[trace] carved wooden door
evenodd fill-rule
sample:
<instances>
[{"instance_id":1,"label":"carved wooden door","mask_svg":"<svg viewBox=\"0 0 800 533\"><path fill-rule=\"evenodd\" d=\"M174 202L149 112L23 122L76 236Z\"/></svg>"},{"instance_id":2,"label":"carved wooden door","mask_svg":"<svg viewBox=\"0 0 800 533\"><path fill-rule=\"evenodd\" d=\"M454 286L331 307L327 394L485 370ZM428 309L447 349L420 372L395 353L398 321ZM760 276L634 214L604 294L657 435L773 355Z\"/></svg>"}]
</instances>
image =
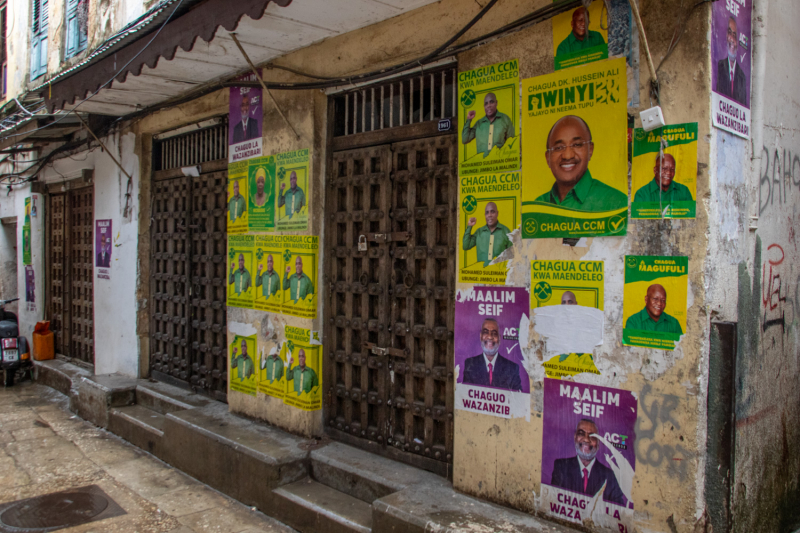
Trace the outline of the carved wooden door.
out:
<instances>
[{"instance_id":1,"label":"carved wooden door","mask_svg":"<svg viewBox=\"0 0 800 533\"><path fill-rule=\"evenodd\" d=\"M334 153L332 167L327 182L325 277L329 305L324 344L328 348L325 367L325 419L329 434L341 440L448 476L451 472L453 444L453 345L457 198L456 147L454 136L443 136Z\"/></svg>"}]
</instances>

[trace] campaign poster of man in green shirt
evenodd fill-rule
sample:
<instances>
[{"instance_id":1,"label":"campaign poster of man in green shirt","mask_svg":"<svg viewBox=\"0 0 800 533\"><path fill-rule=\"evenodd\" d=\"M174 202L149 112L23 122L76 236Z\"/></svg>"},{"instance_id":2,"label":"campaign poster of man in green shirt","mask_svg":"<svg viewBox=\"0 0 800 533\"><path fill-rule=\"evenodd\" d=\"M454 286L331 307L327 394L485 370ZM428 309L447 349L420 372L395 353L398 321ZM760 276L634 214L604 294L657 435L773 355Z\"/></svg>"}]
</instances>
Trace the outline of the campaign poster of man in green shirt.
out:
<instances>
[{"instance_id":1,"label":"campaign poster of man in green shirt","mask_svg":"<svg viewBox=\"0 0 800 533\"><path fill-rule=\"evenodd\" d=\"M262 273L263 268L263 264L259 262L256 277L256 288L262 287L262 294L265 298L269 298L278 292L280 285L280 278L278 273L273 269L274 263L273 255L269 254L267 257L267 270Z\"/></svg>"},{"instance_id":2,"label":"campaign poster of man in green shirt","mask_svg":"<svg viewBox=\"0 0 800 533\"><path fill-rule=\"evenodd\" d=\"M310 393L315 387L319 387L319 381L316 372L306 365L306 353L303 348L299 348L298 353L298 359L299 363L297 367L292 368L293 362L293 358L291 355L288 362L287 381L293 381L293 391L299 396L303 393Z\"/></svg>"},{"instance_id":3,"label":"campaign poster of man in green shirt","mask_svg":"<svg viewBox=\"0 0 800 533\"><path fill-rule=\"evenodd\" d=\"M231 369L234 371L231 377L239 381L243 381L250 378L254 373L255 366L252 359L248 354L247 340L244 338L241 339L241 353L238 353L238 347L234 345L232 349L231 360Z\"/></svg>"},{"instance_id":4,"label":"campaign poster of man in green shirt","mask_svg":"<svg viewBox=\"0 0 800 533\"><path fill-rule=\"evenodd\" d=\"M485 218L486 224L480 228L473 234L472 231L477 222L477 218L473 216L469 218L463 238L462 247L465 252L476 247L477 261L486 266L505 250L513 246L507 235L512 232L505 226L498 222L498 209L495 202L487 202L485 209Z\"/></svg>"},{"instance_id":5,"label":"campaign poster of man in green shirt","mask_svg":"<svg viewBox=\"0 0 800 533\"><path fill-rule=\"evenodd\" d=\"M284 363L276 350L272 354L261 360L261 369L266 371L266 379L271 383L278 381L284 376Z\"/></svg>"},{"instance_id":6,"label":"campaign poster of man in green shirt","mask_svg":"<svg viewBox=\"0 0 800 533\"><path fill-rule=\"evenodd\" d=\"M233 194L228 203L230 221L235 222L246 213L246 201L243 195L240 194L240 189L239 180L235 180L233 183Z\"/></svg>"},{"instance_id":7,"label":"campaign poster of man in green shirt","mask_svg":"<svg viewBox=\"0 0 800 533\"><path fill-rule=\"evenodd\" d=\"M547 138L545 157L548 165L555 179L552 189L538 197L535 201L547 203L572 210L590 212L604 212L627 207L628 199L627 195L597 179L593 178L588 167L594 152L594 144L589 126L582 118L574 115L568 115L561 118L553 125Z\"/></svg>"},{"instance_id":8,"label":"campaign poster of man in green shirt","mask_svg":"<svg viewBox=\"0 0 800 533\"><path fill-rule=\"evenodd\" d=\"M314 294L314 287L312 281L303 271L303 264L302 257L298 255L295 260L295 273L290 276L291 266L287 265L284 277L283 286L283 291L290 290L290 300L295 304L300 300L305 300L306 297Z\"/></svg>"},{"instance_id":9,"label":"campaign poster of man in green shirt","mask_svg":"<svg viewBox=\"0 0 800 533\"><path fill-rule=\"evenodd\" d=\"M245 261L244 256L241 252L238 259L238 269L236 269L235 263L231 263L229 278L229 283L232 287L231 288L236 294L237 297L251 288L251 278L250 274L245 267Z\"/></svg>"},{"instance_id":10,"label":"campaign poster of man in green shirt","mask_svg":"<svg viewBox=\"0 0 800 533\"><path fill-rule=\"evenodd\" d=\"M497 109L497 98L493 92L488 92L484 99L485 116L472 125L472 121L476 116L475 110L470 110L467 115L467 119L462 130L462 143L466 145L475 139L477 153L482 153L485 159L494 147L502 147L508 139L515 136L513 121L508 116Z\"/></svg>"},{"instance_id":11,"label":"campaign poster of man in green shirt","mask_svg":"<svg viewBox=\"0 0 800 533\"><path fill-rule=\"evenodd\" d=\"M296 171L292 171L290 175L290 189L284 193L285 183L281 183L278 204L278 208L285 206L285 216L290 219L306 205L306 198L303 190L297 186L298 177Z\"/></svg>"},{"instance_id":12,"label":"campaign poster of man in green shirt","mask_svg":"<svg viewBox=\"0 0 800 533\"><path fill-rule=\"evenodd\" d=\"M648 287L645 297L645 308L628 318L625 324L625 329L631 329L643 331L662 333L683 334L682 328L679 321L665 312L667 297L666 291L662 285L658 284L653 284Z\"/></svg>"},{"instance_id":13,"label":"campaign poster of man in green shirt","mask_svg":"<svg viewBox=\"0 0 800 533\"><path fill-rule=\"evenodd\" d=\"M572 31L558 46L556 52L556 56L564 55L598 46L606 45L606 41L600 33L589 29L590 21L590 15L588 9L579 6L572 14L572 18L571 25Z\"/></svg>"},{"instance_id":14,"label":"campaign poster of man in green shirt","mask_svg":"<svg viewBox=\"0 0 800 533\"><path fill-rule=\"evenodd\" d=\"M655 165L653 170L654 174L654 178L644 186L638 189L634 196L634 202L659 202L665 207L675 202L684 201L694 201L689 188L682 184L675 182L674 179L676 172L676 161L673 155L665 153L666 154L656 156Z\"/></svg>"}]
</instances>

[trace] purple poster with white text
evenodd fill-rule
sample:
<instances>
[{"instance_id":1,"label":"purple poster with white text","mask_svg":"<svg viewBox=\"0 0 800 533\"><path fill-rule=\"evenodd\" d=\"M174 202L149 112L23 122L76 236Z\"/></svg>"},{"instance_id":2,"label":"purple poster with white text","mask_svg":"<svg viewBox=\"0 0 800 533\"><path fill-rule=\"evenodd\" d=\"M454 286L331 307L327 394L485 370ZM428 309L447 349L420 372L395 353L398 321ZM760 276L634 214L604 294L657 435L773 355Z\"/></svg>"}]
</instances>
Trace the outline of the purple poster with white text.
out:
<instances>
[{"instance_id":1,"label":"purple poster with white text","mask_svg":"<svg viewBox=\"0 0 800 533\"><path fill-rule=\"evenodd\" d=\"M635 467L635 427L637 416L637 400L630 391L554 379L544 378L542 471L542 507L546 513L564 520L581 524L586 518L615 531L632 531L633 507L632 490Z\"/></svg>"},{"instance_id":2,"label":"purple poster with white text","mask_svg":"<svg viewBox=\"0 0 800 533\"><path fill-rule=\"evenodd\" d=\"M229 164L263 156L263 110L262 89L258 87L231 87L229 95ZM239 81L258 81L256 74L252 73L241 77Z\"/></svg>"},{"instance_id":3,"label":"purple poster with white text","mask_svg":"<svg viewBox=\"0 0 800 533\"><path fill-rule=\"evenodd\" d=\"M505 418L520 417L530 418L530 382L524 363L520 342L520 328L527 334L530 296L527 289L512 287L476 287L457 294L455 312L455 366L457 378L455 398L456 408Z\"/></svg>"},{"instance_id":4,"label":"purple poster with white text","mask_svg":"<svg viewBox=\"0 0 800 533\"><path fill-rule=\"evenodd\" d=\"M110 273L112 249L112 219L96 220L95 241L95 266L97 270L97 279L110 279Z\"/></svg>"},{"instance_id":5,"label":"purple poster with white text","mask_svg":"<svg viewBox=\"0 0 800 533\"><path fill-rule=\"evenodd\" d=\"M712 3L711 59L712 89L712 114L715 126L744 138L750 138L750 98L751 76L751 25L752 0L720 0Z\"/></svg>"}]
</instances>

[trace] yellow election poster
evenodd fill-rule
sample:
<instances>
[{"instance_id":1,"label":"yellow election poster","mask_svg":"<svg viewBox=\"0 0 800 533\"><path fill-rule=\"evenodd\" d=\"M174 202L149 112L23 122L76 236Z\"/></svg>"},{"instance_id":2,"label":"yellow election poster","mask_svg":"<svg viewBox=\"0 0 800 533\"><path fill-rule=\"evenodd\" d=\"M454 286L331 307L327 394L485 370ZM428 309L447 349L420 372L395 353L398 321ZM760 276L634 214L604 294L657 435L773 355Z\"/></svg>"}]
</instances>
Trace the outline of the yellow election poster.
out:
<instances>
[{"instance_id":1,"label":"yellow election poster","mask_svg":"<svg viewBox=\"0 0 800 533\"><path fill-rule=\"evenodd\" d=\"M256 395L258 373L257 375L254 359L257 348L257 341L256 336L246 337L236 335L229 347L230 365L230 390L239 392L254 396Z\"/></svg>"},{"instance_id":2,"label":"yellow election poster","mask_svg":"<svg viewBox=\"0 0 800 533\"><path fill-rule=\"evenodd\" d=\"M227 202L228 209L227 226L227 233L231 234L248 232L248 168L249 170L248 160L228 164L228 179Z\"/></svg>"},{"instance_id":3,"label":"yellow election poster","mask_svg":"<svg viewBox=\"0 0 800 533\"><path fill-rule=\"evenodd\" d=\"M519 78L519 64L517 59L510 60L459 73L458 78L460 108L458 114L459 127L461 131L461 141L458 152L459 162L459 175L477 175L518 170L520 166L519 115L519 100L518 96Z\"/></svg>"},{"instance_id":4,"label":"yellow election poster","mask_svg":"<svg viewBox=\"0 0 800 533\"><path fill-rule=\"evenodd\" d=\"M598 0L591 3L588 9L581 6L553 17L553 42L555 54L555 70L568 68L608 58L609 51L608 42L608 27L604 28L603 17L608 25L609 19L603 0Z\"/></svg>"},{"instance_id":5,"label":"yellow election poster","mask_svg":"<svg viewBox=\"0 0 800 533\"><path fill-rule=\"evenodd\" d=\"M277 231L306 231L309 226L310 200L311 196L309 167L310 149L303 149L289 152L280 153L275 156L276 163L278 188L277 195Z\"/></svg>"},{"instance_id":6,"label":"yellow election poster","mask_svg":"<svg viewBox=\"0 0 800 533\"><path fill-rule=\"evenodd\" d=\"M696 218L697 155L697 123L671 124L646 133L642 128L635 128L633 141L631 218L655 219L660 218Z\"/></svg>"},{"instance_id":7,"label":"yellow election poster","mask_svg":"<svg viewBox=\"0 0 800 533\"><path fill-rule=\"evenodd\" d=\"M282 311L283 298L282 282L283 276L283 252L281 236L269 235L255 235L255 273L254 284L255 290L254 309L279 313Z\"/></svg>"},{"instance_id":8,"label":"yellow election poster","mask_svg":"<svg viewBox=\"0 0 800 533\"><path fill-rule=\"evenodd\" d=\"M628 215L627 108L627 83L625 58L619 58L585 65L522 81L524 145L526 160L522 175L522 216L521 229L523 238L573 238L597 236L620 236L626 234Z\"/></svg>"},{"instance_id":9,"label":"yellow election poster","mask_svg":"<svg viewBox=\"0 0 800 533\"><path fill-rule=\"evenodd\" d=\"M281 309L283 314L304 318L317 318L317 293L318 289L317 278L319 236L304 236L282 235L275 238L283 248L283 258L284 270L282 278L282 295L283 303Z\"/></svg>"},{"instance_id":10,"label":"yellow election poster","mask_svg":"<svg viewBox=\"0 0 800 533\"><path fill-rule=\"evenodd\" d=\"M604 261L558 260L536 260L531 262L531 309L553 305L575 305L595 308L600 310L604 308ZM559 379L564 376L573 376L580 373L588 373L599 374L591 353L572 353L556 355L543 363L547 377Z\"/></svg>"},{"instance_id":11,"label":"yellow election poster","mask_svg":"<svg viewBox=\"0 0 800 533\"><path fill-rule=\"evenodd\" d=\"M279 350L276 346L269 355L260 354L258 382L258 391L270 396L283 399L286 392L286 370L288 361L284 357L284 350Z\"/></svg>"},{"instance_id":12,"label":"yellow election poster","mask_svg":"<svg viewBox=\"0 0 800 533\"><path fill-rule=\"evenodd\" d=\"M230 264L227 287L227 306L253 308L254 292L252 275L253 269L253 257L254 235L228 235L228 253Z\"/></svg>"},{"instance_id":13,"label":"yellow election poster","mask_svg":"<svg viewBox=\"0 0 800 533\"><path fill-rule=\"evenodd\" d=\"M271 232L275 230L275 199L274 195L275 183L275 156L248 159L248 182L249 188L248 217L248 226L250 231L261 232Z\"/></svg>"},{"instance_id":14,"label":"yellow election poster","mask_svg":"<svg viewBox=\"0 0 800 533\"><path fill-rule=\"evenodd\" d=\"M287 361L285 378L287 387L283 403L308 411L321 409L322 397L321 387L322 381L321 365L322 359L322 346L317 333L306 329L285 325L285 332L286 341L283 345L280 356Z\"/></svg>"},{"instance_id":15,"label":"yellow election poster","mask_svg":"<svg viewBox=\"0 0 800 533\"><path fill-rule=\"evenodd\" d=\"M675 344L686 331L686 319L688 280L688 256L632 256L625 257L623 320L623 344L627 346L638 346L669 350L674 350Z\"/></svg>"},{"instance_id":16,"label":"yellow election poster","mask_svg":"<svg viewBox=\"0 0 800 533\"><path fill-rule=\"evenodd\" d=\"M508 235L520 225L520 172L493 174L478 176L461 176L460 181L460 197L461 209L460 224L463 229L463 235L459 252L459 281L463 283L498 284L505 284L507 269L507 261L496 263L495 259L513 245Z\"/></svg>"}]
</instances>

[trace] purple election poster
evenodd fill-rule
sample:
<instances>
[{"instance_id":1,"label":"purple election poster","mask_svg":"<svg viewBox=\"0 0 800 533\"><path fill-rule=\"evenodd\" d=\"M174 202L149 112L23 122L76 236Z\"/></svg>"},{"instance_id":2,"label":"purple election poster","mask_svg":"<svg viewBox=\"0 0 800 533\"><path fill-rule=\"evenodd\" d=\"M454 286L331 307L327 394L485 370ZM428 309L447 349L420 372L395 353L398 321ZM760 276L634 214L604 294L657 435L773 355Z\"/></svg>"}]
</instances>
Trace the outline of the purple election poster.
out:
<instances>
[{"instance_id":1,"label":"purple election poster","mask_svg":"<svg viewBox=\"0 0 800 533\"><path fill-rule=\"evenodd\" d=\"M633 514L632 490L635 467L635 426L637 418L637 400L630 391L546 378L544 382L542 472L542 504L548 514L578 523L587 518L617 530L622 526L629 529Z\"/></svg>"},{"instance_id":2,"label":"purple election poster","mask_svg":"<svg viewBox=\"0 0 800 533\"><path fill-rule=\"evenodd\" d=\"M751 44L751 16L753 0L720 0L712 4L711 60L712 66L712 113L715 126L744 138L749 138L750 132Z\"/></svg>"},{"instance_id":3,"label":"purple election poster","mask_svg":"<svg viewBox=\"0 0 800 533\"><path fill-rule=\"evenodd\" d=\"M457 294L455 313L455 366L457 374L456 397L456 408L464 410L508 418L517 417L530 417L530 384L520 343L520 327L524 328L527 335L530 296L527 289L512 287L474 287Z\"/></svg>"},{"instance_id":4,"label":"purple election poster","mask_svg":"<svg viewBox=\"0 0 800 533\"><path fill-rule=\"evenodd\" d=\"M263 148L262 142L263 126L263 110L262 89L258 87L231 87L229 97L229 162L232 163L262 156ZM256 74L251 74L241 77L240 81L258 81Z\"/></svg>"},{"instance_id":5,"label":"purple election poster","mask_svg":"<svg viewBox=\"0 0 800 533\"><path fill-rule=\"evenodd\" d=\"M95 266L97 269L97 279L110 279L110 271L112 248L112 219L96 219L95 242Z\"/></svg>"}]
</instances>

